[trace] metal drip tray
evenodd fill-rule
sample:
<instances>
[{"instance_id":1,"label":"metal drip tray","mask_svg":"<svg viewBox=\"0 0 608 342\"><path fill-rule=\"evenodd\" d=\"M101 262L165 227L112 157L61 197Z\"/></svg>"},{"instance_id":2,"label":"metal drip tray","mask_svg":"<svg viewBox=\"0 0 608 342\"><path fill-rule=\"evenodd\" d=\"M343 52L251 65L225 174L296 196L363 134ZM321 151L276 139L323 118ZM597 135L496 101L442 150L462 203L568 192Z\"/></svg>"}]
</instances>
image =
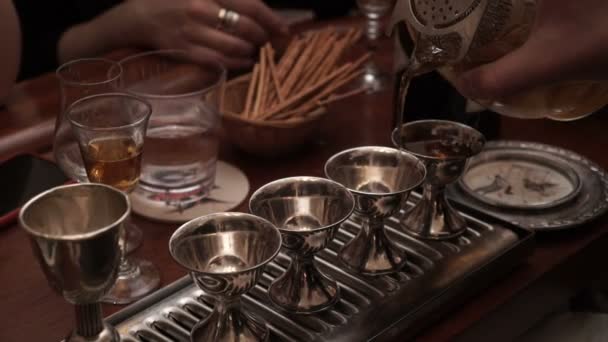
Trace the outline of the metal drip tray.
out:
<instances>
[{"instance_id":1,"label":"metal drip tray","mask_svg":"<svg viewBox=\"0 0 608 342\"><path fill-rule=\"evenodd\" d=\"M409 262L403 270L396 274L371 278L351 274L341 268L337 256L337 251L356 234L360 226L351 218L342 226L336 237L327 249L317 255L316 261L321 270L339 282L342 298L331 310L311 315L297 315L283 312L271 305L267 297L269 284L284 272L289 263L289 258L283 251L266 267L264 275L256 286L243 299L244 308L264 319L271 330L271 341L354 341L403 339L414 334L440 316L507 273L529 253L533 246L533 233L516 227L507 227L494 221L484 221L465 215L470 226L463 236L448 242L423 241L409 236L396 229L399 221L394 217L387 222L388 234L399 246L407 251ZM213 299L196 287L187 276L107 318L109 322L116 326L124 341L189 341L189 332L195 323L209 314L213 306Z\"/></svg>"}]
</instances>

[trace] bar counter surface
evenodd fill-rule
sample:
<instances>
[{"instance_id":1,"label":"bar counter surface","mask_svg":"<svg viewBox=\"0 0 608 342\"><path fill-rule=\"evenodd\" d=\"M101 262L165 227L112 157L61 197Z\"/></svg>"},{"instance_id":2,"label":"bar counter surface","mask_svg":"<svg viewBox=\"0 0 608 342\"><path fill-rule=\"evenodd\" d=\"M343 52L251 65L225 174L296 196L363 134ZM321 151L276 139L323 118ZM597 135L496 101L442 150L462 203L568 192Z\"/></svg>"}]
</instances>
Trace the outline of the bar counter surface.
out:
<instances>
[{"instance_id":1,"label":"bar counter surface","mask_svg":"<svg viewBox=\"0 0 608 342\"><path fill-rule=\"evenodd\" d=\"M219 158L243 169L249 179L252 191L266 183L279 178L304 175L323 176L323 164L333 154L350 147L366 145L390 145L389 136L393 122L392 89L370 95L361 95L331 105L319 140L297 153L277 160L262 160L242 154L227 143L223 143ZM50 288L35 260L25 233L15 224L0 229L0 341L59 341L73 328L73 308ZM524 263L457 309L433 324L418 336L421 341L440 341L452 339L519 294L540 278L559 267L608 232L608 216L594 222L570 231L554 234L542 234L537 237L537 248ZM53 73L18 84L6 107L0 109L0 161L17 152L34 152L49 155L54 122L59 106L59 89ZM608 170L608 153L604 150L608 145L608 118L603 112L580 120L568 123L545 120L522 120L501 117L500 138L541 142L570 149L587 157ZM173 261L168 250L168 239L178 225L153 222L135 216L135 220L145 233L144 245L134 253L152 261L161 269L162 287L185 275L185 271ZM381 43L377 58L384 69L390 72L392 60L392 43L387 39ZM359 19L342 19L332 23L338 25L362 24ZM108 315L120 310L122 306L104 305L104 314ZM235 210L247 212L247 199ZM300 26L300 30L323 24L316 23ZM362 46L354 50L353 54L362 53Z\"/></svg>"}]
</instances>

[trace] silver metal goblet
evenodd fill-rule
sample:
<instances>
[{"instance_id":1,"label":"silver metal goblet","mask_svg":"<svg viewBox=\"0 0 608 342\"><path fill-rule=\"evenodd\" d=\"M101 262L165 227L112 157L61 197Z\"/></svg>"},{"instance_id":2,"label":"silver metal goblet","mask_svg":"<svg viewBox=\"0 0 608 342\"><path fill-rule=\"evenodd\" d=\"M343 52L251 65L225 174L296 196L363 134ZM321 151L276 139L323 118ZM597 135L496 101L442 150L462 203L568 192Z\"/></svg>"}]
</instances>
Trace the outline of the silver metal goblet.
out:
<instances>
[{"instance_id":1,"label":"silver metal goblet","mask_svg":"<svg viewBox=\"0 0 608 342\"><path fill-rule=\"evenodd\" d=\"M75 306L76 318L76 329L65 340L69 342L89 341L94 342L119 341L118 333L110 326L103 322L99 300L114 283L117 273L121 255L119 240L123 225L130 212L129 200L123 193L108 186L99 184L82 183L57 187L47 191L28 201L22 209L19 218L21 226L29 235L34 253L52 288Z\"/></svg>"},{"instance_id":2,"label":"silver metal goblet","mask_svg":"<svg viewBox=\"0 0 608 342\"><path fill-rule=\"evenodd\" d=\"M466 221L448 202L445 193L445 187L454 182L461 176L466 166L468 159L481 151L485 143L485 138L480 132L468 126L455 122L439 120L422 120L408 123L403 125L400 131L396 128L391 135L394 145L415 155L425 163L427 170L427 177L423 187L423 193L422 198L414 208L405 213L401 225L407 233L421 238L438 240L443 239L448 239L461 235L466 229Z\"/></svg>"},{"instance_id":3,"label":"silver metal goblet","mask_svg":"<svg viewBox=\"0 0 608 342\"><path fill-rule=\"evenodd\" d=\"M297 313L311 313L321 311L330 307L339 300L339 288L337 282L319 271L314 263L314 255L325 247L334 237L341 223L349 217L354 208L354 198L344 186L326 179L313 177L293 177L278 180L264 185L252 195L249 206L251 212L272 222L280 230L283 240L283 247L289 251L291 262L285 273L273 282L269 289L269 297L274 304L287 311Z\"/></svg>"},{"instance_id":4,"label":"silver metal goblet","mask_svg":"<svg viewBox=\"0 0 608 342\"><path fill-rule=\"evenodd\" d=\"M191 333L191 340L195 342L212 341L218 342L255 341L264 341L268 339L269 331L265 324L257 318L242 311L240 297L254 286L263 272L264 266L278 254L281 246L281 235L273 224L259 217L242 213L219 213L200 217L186 223L174 232L169 243L170 252L175 261L188 270L195 283L205 292L216 297L217 301L211 314L204 320L195 325Z\"/></svg>"},{"instance_id":5,"label":"silver metal goblet","mask_svg":"<svg viewBox=\"0 0 608 342\"><path fill-rule=\"evenodd\" d=\"M384 228L384 220L397 212L408 198L410 191L422 183L426 173L424 165L415 156L397 149L385 147L368 146L346 150L331 157L325 164L325 172L328 178L342 184L355 196L355 212L359 214L364 218L359 233L339 251L339 258L349 270L366 275L378 275L396 272L406 264L406 253L393 244L386 235Z\"/></svg>"}]
</instances>

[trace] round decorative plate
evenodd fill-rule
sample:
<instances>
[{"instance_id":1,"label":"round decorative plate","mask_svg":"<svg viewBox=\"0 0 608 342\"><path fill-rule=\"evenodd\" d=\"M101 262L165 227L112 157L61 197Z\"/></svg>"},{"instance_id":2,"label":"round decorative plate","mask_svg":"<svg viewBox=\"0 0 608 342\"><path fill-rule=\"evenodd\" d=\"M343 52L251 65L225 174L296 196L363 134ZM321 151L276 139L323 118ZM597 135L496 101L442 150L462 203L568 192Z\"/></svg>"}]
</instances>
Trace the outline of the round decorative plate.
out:
<instances>
[{"instance_id":1,"label":"round decorative plate","mask_svg":"<svg viewBox=\"0 0 608 342\"><path fill-rule=\"evenodd\" d=\"M539 230L560 230L579 226L596 218L608 211L608 175L599 165L572 151L539 143L516 141L490 141L479 155L471 158L469 167L459 182L449 187L447 192L450 199L466 207L524 228Z\"/></svg>"},{"instance_id":2,"label":"round decorative plate","mask_svg":"<svg viewBox=\"0 0 608 342\"><path fill-rule=\"evenodd\" d=\"M567 160L556 155L548 154L534 150L513 152L505 150L498 150L494 149L485 153L471 161L467 170L460 179L460 184L464 191L484 203L498 207L518 209L540 209L554 207L570 201L578 195L581 189L580 179Z\"/></svg>"},{"instance_id":3,"label":"round decorative plate","mask_svg":"<svg viewBox=\"0 0 608 342\"><path fill-rule=\"evenodd\" d=\"M249 192L249 183L247 178L241 170L229 164L219 160L217 164L215 185L209 196L195 203L169 203L155 199L138 188L130 195L133 212L139 215L150 219L164 222L179 223L188 221L201 216L213 213L227 211L234 209L246 198Z\"/></svg>"}]
</instances>

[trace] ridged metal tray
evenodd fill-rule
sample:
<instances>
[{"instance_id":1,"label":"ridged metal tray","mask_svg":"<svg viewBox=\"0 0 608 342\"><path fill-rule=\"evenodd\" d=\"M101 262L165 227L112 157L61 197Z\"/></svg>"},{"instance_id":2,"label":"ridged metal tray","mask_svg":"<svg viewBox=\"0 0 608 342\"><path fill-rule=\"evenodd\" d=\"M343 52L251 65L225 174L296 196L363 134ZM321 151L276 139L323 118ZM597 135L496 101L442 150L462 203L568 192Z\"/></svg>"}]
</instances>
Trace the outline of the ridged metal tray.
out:
<instances>
[{"instance_id":1,"label":"ridged metal tray","mask_svg":"<svg viewBox=\"0 0 608 342\"><path fill-rule=\"evenodd\" d=\"M267 297L267 290L271 282L284 272L289 263L289 258L283 251L267 266L261 281L243 298L244 308L266 320L271 332L271 341L335 341L402 340L413 335L456 306L500 277L505 275L531 252L533 245L533 232L512 226L506 226L490 219L482 220L466 215L470 227L463 236L448 242L422 241L409 236L397 229L399 220L391 218L387 224L388 234L399 246L407 251L409 262L401 272L388 276L371 278L354 275L340 268L336 252L356 234L360 226L351 219L346 222L328 248L317 255L316 260L321 270L339 282L341 289L341 299L331 310L311 315L298 315L282 312L271 305ZM118 329L124 341L189 341L189 332L195 323L209 314L213 306L213 299L195 286L189 277L185 277L109 317L108 321Z\"/></svg>"}]
</instances>

